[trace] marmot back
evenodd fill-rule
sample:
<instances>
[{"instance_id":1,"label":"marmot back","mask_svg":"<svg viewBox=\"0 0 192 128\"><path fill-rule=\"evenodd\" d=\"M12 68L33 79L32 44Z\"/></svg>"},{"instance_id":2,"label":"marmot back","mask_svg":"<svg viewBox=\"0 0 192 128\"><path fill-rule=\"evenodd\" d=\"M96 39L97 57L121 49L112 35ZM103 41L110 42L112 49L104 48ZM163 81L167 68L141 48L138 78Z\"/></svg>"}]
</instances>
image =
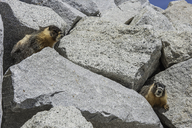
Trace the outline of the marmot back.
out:
<instances>
[{"instance_id":1,"label":"marmot back","mask_svg":"<svg viewBox=\"0 0 192 128\"><path fill-rule=\"evenodd\" d=\"M167 103L167 94L165 89L165 85L161 84L157 82L158 83L155 83L149 86L145 86L141 89L140 94L145 97L152 107L158 106L156 107L162 107L166 110L170 109L169 108L168 104Z\"/></svg>"},{"instance_id":2,"label":"marmot back","mask_svg":"<svg viewBox=\"0 0 192 128\"><path fill-rule=\"evenodd\" d=\"M53 47L55 43L59 41L63 36L63 34L61 30L57 27L53 25L50 26L41 28L39 28L41 29L29 35L26 35L25 37L15 44L11 52L11 55L14 59L15 63L18 63L29 56L30 56L34 53L41 51L44 47Z\"/></svg>"}]
</instances>

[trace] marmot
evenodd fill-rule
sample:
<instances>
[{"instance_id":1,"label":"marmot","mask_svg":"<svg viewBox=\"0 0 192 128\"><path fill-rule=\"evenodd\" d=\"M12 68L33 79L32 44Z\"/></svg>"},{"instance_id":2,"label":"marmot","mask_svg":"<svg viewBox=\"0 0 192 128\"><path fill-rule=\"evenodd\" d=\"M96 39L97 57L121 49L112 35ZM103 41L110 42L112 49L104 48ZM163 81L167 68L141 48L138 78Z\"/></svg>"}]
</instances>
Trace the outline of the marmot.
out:
<instances>
[{"instance_id":1,"label":"marmot","mask_svg":"<svg viewBox=\"0 0 192 128\"><path fill-rule=\"evenodd\" d=\"M29 56L30 56L34 53L41 51L44 47L53 47L55 43L59 41L63 36L62 30L57 27L53 25L49 25L51 26L44 27L42 28L41 26L40 30L37 31L29 35L27 35L22 39L15 44L11 52L11 56L12 56L16 64L17 63L18 63Z\"/></svg>"},{"instance_id":2,"label":"marmot","mask_svg":"<svg viewBox=\"0 0 192 128\"><path fill-rule=\"evenodd\" d=\"M150 86L145 86L141 89L140 94L144 96L150 104L153 107L157 106L158 107L162 107L166 110L170 109L169 108L168 104L167 103L167 94L165 88L166 86L157 82L158 83L154 83Z\"/></svg>"}]
</instances>

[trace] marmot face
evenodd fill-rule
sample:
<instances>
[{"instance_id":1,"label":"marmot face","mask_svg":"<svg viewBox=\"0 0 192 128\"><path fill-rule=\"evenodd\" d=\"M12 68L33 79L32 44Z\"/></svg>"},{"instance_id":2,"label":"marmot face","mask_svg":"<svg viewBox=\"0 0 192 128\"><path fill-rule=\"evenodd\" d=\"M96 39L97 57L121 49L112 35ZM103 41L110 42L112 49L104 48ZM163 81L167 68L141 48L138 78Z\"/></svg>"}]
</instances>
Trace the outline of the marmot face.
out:
<instances>
[{"instance_id":1,"label":"marmot face","mask_svg":"<svg viewBox=\"0 0 192 128\"><path fill-rule=\"evenodd\" d=\"M53 25L51 25L50 27L49 25L50 36L51 36L53 40L58 41L64 36L61 30L62 29L60 29L57 27Z\"/></svg>"},{"instance_id":2,"label":"marmot face","mask_svg":"<svg viewBox=\"0 0 192 128\"><path fill-rule=\"evenodd\" d=\"M155 95L156 97L160 97L164 96L165 90L166 85L165 87L165 85L161 84L158 82L156 83L155 83L153 88L152 91Z\"/></svg>"}]
</instances>

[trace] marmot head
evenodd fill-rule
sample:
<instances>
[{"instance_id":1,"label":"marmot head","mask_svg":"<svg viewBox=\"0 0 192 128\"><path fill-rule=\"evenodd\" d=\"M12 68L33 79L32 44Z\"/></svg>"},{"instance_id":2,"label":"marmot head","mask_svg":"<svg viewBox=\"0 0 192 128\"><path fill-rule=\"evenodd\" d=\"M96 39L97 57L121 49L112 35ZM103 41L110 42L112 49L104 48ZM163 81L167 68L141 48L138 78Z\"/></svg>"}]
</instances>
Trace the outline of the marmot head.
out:
<instances>
[{"instance_id":1,"label":"marmot head","mask_svg":"<svg viewBox=\"0 0 192 128\"><path fill-rule=\"evenodd\" d=\"M155 96L157 97L161 97L165 95L165 88L166 86L158 82L156 82L156 84L155 82L152 90Z\"/></svg>"},{"instance_id":2,"label":"marmot head","mask_svg":"<svg viewBox=\"0 0 192 128\"><path fill-rule=\"evenodd\" d=\"M58 41L64 36L64 35L61 30L62 29L60 29L57 27L53 25L51 25L49 26L48 27L49 32L50 30L50 34L53 39L53 40Z\"/></svg>"}]
</instances>

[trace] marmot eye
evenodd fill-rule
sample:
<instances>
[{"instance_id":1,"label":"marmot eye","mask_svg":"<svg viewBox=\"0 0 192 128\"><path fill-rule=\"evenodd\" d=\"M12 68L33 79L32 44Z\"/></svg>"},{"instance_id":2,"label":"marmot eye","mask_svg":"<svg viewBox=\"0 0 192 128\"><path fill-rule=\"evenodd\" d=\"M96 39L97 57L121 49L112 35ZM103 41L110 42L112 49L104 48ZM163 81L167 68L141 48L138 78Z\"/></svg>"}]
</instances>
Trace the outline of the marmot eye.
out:
<instances>
[{"instance_id":1,"label":"marmot eye","mask_svg":"<svg viewBox=\"0 0 192 128\"><path fill-rule=\"evenodd\" d=\"M55 33L58 33L56 32L58 31L54 30Z\"/></svg>"}]
</instances>

